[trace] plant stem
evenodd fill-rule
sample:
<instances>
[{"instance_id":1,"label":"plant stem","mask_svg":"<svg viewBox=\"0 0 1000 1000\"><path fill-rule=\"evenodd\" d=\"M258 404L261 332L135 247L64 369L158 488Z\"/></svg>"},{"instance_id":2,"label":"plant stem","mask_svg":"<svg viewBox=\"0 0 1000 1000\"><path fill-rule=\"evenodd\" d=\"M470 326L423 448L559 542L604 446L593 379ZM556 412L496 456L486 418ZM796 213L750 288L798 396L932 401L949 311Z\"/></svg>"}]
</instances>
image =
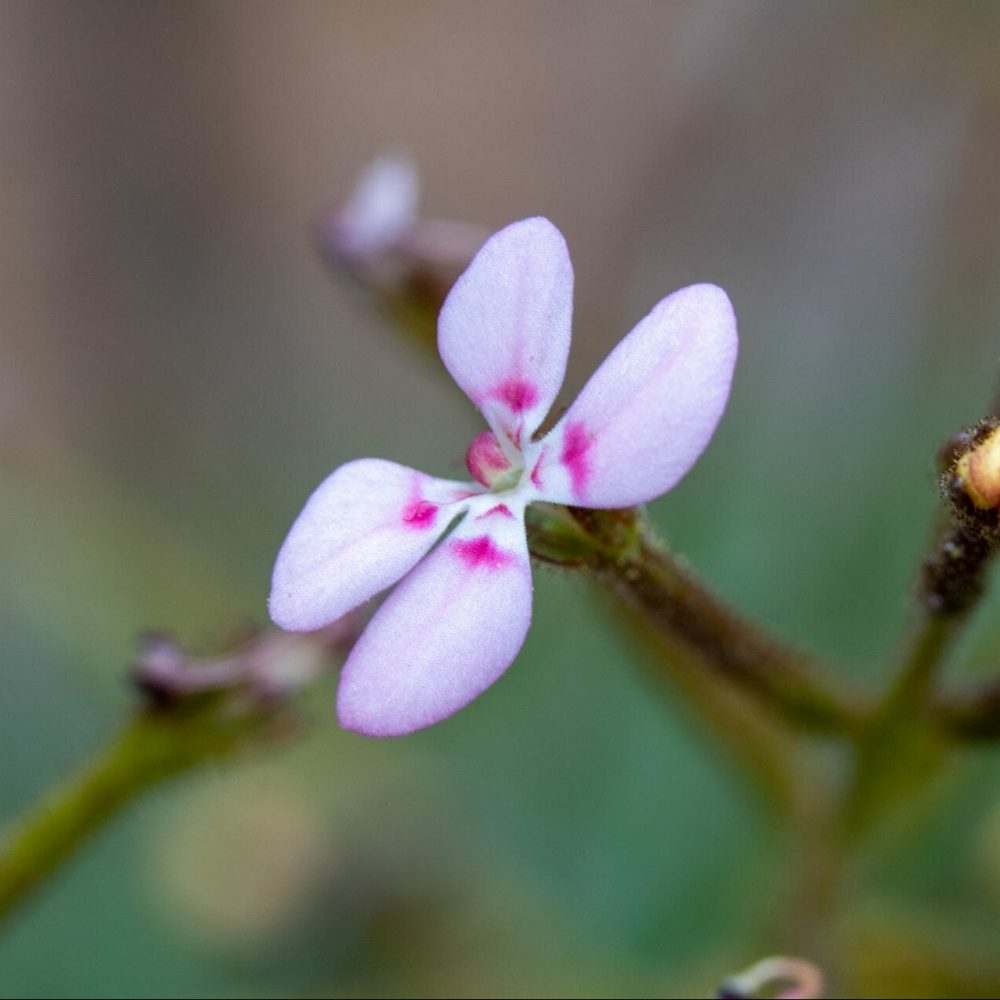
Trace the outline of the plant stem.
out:
<instances>
[{"instance_id":1,"label":"plant stem","mask_svg":"<svg viewBox=\"0 0 1000 1000\"><path fill-rule=\"evenodd\" d=\"M992 680L959 694L953 694L940 698L935 705L935 713L938 723L949 736L966 741L992 741L1000 738L1000 681Z\"/></svg>"},{"instance_id":2,"label":"plant stem","mask_svg":"<svg viewBox=\"0 0 1000 1000\"><path fill-rule=\"evenodd\" d=\"M17 905L25 900L89 835L145 790L168 778L214 758L234 752L256 741L286 734L292 719L282 710L266 709L234 712L224 696L214 695L170 707L145 709L129 722L104 750L11 827L0 845L0 921L7 917Z\"/></svg>"},{"instance_id":3,"label":"plant stem","mask_svg":"<svg viewBox=\"0 0 1000 1000\"><path fill-rule=\"evenodd\" d=\"M794 727L825 734L852 732L861 724L865 709L859 699L820 675L809 657L775 640L742 618L672 557L642 517L637 521L633 545L612 555L598 550L590 564L604 584L628 607L642 614L670 643L677 644L696 654L705 667L753 696Z\"/></svg>"},{"instance_id":4,"label":"plant stem","mask_svg":"<svg viewBox=\"0 0 1000 1000\"><path fill-rule=\"evenodd\" d=\"M859 835L879 813L884 813L933 775L944 748L942 727L930 724L935 676L968 617L966 613L942 614L929 609L925 602L900 661L895 678L857 743L853 779L845 800L843 833L849 838Z\"/></svg>"}]
</instances>

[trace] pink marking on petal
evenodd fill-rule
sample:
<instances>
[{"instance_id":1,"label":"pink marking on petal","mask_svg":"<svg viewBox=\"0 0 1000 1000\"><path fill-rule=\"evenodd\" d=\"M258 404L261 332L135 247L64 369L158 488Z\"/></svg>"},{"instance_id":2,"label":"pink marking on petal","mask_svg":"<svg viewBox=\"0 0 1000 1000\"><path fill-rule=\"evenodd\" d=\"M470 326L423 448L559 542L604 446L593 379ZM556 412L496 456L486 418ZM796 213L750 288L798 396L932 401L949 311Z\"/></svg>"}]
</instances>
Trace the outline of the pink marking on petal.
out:
<instances>
[{"instance_id":1,"label":"pink marking on petal","mask_svg":"<svg viewBox=\"0 0 1000 1000\"><path fill-rule=\"evenodd\" d=\"M541 474L540 470L548 449L547 447L542 447L539 457L531 471L530 476L531 481L539 491L543 489Z\"/></svg>"},{"instance_id":2,"label":"pink marking on petal","mask_svg":"<svg viewBox=\"0 0 1000 1000\"><path fill-rule=\"evenodd\" d=\"M405 525L411 529L422 530L432 527L436 519L438 508L435 504L419 499L414 499L407 503L403 510L402 519Z\"/></svg>"},{"instance_id":3,"label":"pink marking on petal","mask_svg":"<svg viewBox=\"0 0 1000 1000\"><path fill-rule=\"evenodd\" d=\"M583 500L585 496L586 486L591 473L590 465L587 454L595 439L587 430L583 422L575 422L566 425L560 460L569 473L574 493L578 499Z\"/></svg>"},{"instance_id":4,"label":"pink marking on petal","mask_svg":"<svg viewBox=\"0 0 1000 1000\"><path fill-rule=\"evenodd\" d=\"M504 403L515 413L521 413L533 407L538 402L538 390L530 381L514 377L505 381L495 388L490 395L494 398Z\"/></svg>"},{"instance_id":5,"label":"pink marking on petal","mask_svg":"<svg viewBox=\"0 0 1000 1000\"><path fill-rule=\"evenodd\" d=\"M515 561L513 555L499 548L488 535L485 535L470 539L458 539L451 543L452 550L471 570L482 566L489 570L500 570Z\"/></svg>"},{"instance_id":6,"label":"pink marking on petal","mask_svg":"<svg viewBox=\"0 0 1000 1000\"><path fill-rule=\"evenodd\" d=\"M498 515L513 519L515 516L511 510L503 503L496 505L483 513L477 519L482 519L494 515Z\"/></svg>"}]
</instances>

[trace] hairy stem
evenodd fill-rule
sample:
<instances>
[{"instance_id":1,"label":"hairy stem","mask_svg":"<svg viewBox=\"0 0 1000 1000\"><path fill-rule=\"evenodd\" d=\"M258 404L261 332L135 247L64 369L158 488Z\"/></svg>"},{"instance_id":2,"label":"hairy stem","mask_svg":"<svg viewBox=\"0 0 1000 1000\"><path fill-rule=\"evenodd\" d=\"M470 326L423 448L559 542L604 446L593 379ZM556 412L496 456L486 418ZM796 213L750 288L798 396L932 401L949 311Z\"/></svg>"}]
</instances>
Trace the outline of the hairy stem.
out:
<instances>
[{"instance_id":1,"label":"hairy stem","mask_svg":"<svg viewBox=\"0 0 1000 1000\"><path fill-rule=\"evenodd\" d=\"M636 520L630 546L612 551L596 549L590 564L606 587L627 606L643 616L670 643L697 655L704 667L749 694L793 726L814 732L833 734L854 731L864 717L864 707L859 699L821 675L812 659L769 636L743 618L709 590L670 554L641 516Z\"/></svg>"}]
</instances>

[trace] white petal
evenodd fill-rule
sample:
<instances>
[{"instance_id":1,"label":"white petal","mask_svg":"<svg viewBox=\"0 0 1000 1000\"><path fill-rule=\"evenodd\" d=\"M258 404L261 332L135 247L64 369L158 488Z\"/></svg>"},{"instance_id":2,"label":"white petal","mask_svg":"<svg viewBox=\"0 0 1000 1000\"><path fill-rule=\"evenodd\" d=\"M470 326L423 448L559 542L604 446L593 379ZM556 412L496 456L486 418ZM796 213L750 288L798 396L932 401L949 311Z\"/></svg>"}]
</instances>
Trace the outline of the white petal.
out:
<instances>
[{"instance_id":1,"label":"white petal","mask_svg":"<svg viewBox=\"0 0 1000 1000\"><path fill-rule=\"evenodd\" d=\"M498 504L478 517L472 511L453 533L397 586L367 627L351 653L342 672L337 700L338 716L344 727L373 736L399 736L438 722L466 705L504 672L521 648L531 619L531 576L521 510L512 511Z\"/></svg>"},{"instance_id":2,"label":"white petal","mask_svg":"<svg viewBox=\"0 0 1000 1000\"><path fill-rule=\"evenodd\" d=\"M336 250L349 258L364 258L385 250L402 237L415 224L419 195L419 182L415 165L406 157L382 156L375 159L364 171L347 203L339 210L334 218L329 236Z\"/></svg>"},{"instance_id":3,"label":"white petal","mask_svg":"<svg viewBox=\"0 0 1000 1000\"><path fill-rule=\"evenodd\" d=\"M575 402L543 441L535 446L537 457L532 461L531 478L542 499L597 508L626 506L651 500L672 488L691 467L711 438L727 403L737 352L736 322L730 301L720 287L706 284L687 287L665 298L623 339L590 379Z\"/></svg>"},{"instance_id":4,"label":"white petal","mask_svg":"<svg viewBox=\"0 0 1000 1000\"><path fill-rule=\"evenodd\" d=\"M395 463L374 459L361 459L338 468L316 489L293 525L279 553L273 573L269 610L273 621L284 629L306 631L323 627L391 585L411 569L433 545L455 516L465 509L467 496L481 492L477 486L440 480Z\"/></svg>"},{"instance_id":5,"label":"white petal","mask_svg":"<svg viewBox=\"0 0 1000 1000\"><path fill-rule=\"evenodd\" d=\"M564 378L571 333L573 274L566 244L559 230L545 218L530 218L506 227L488 240L453 287L441 311L439 322L439 351L446 366L459 385L483 413L499 439L502 435L518 447L532 435L553 403Z\"/></svg>"}]
</instances>

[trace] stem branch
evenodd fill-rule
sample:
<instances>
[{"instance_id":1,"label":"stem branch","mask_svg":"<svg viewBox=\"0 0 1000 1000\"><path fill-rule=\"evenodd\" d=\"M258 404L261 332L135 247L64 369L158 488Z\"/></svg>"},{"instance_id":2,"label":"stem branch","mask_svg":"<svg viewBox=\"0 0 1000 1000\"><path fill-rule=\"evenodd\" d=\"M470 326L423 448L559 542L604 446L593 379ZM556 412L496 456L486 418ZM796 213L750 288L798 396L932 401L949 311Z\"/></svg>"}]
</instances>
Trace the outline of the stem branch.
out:
<instances>
[{"instance_id":1,"label":"stem branch","mask_svg":"<svg viewBox=\"0 0 1000 1000\"><path fill-rule=\"evenodd\" d=\"M822 677L809 657L769 636L740 616L674 559L641 517L636 523L633 546L614 555L598 550L591 564L604 584L627 606L641 613L667 640L697 654L706 668L755 697L793 726L825 734L852 732L864 717L864 706L856 697Z\"/></svg>"}]
</instances>

